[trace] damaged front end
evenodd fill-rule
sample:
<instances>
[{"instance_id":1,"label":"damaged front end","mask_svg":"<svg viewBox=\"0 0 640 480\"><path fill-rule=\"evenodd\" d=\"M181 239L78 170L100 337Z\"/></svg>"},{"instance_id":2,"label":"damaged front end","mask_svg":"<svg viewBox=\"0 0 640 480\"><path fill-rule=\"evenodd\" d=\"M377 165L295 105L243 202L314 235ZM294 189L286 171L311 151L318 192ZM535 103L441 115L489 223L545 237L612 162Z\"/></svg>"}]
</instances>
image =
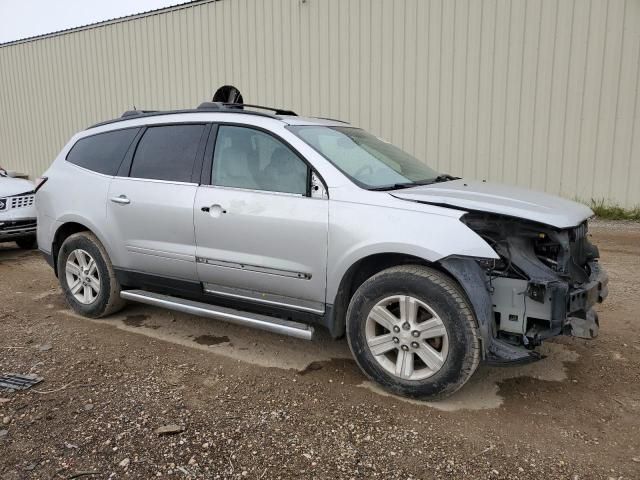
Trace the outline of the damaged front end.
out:
<instances>
[{"instance_id":1,"label":"damaged front end","mask_svg":"<svg viewBox=\"0 0 640 480\"><path fill-rule=\"evenodd\" d=\"M499 362L524 360L522 349L531 350L547 338L562 334L591 339L598 335L598 317L592 306L605 299L608 293L608 276L598 262L599 251L588 239L586 221L574 228L558 229L531 222L493 214L479 213L468 213L461 220L491 245L500 258L476 260L482 270L491 305L490 317L484 319L490 331L490 344L487 349L488 360ZM449 260L445 267L458 276L453 270L459 270L454 261ZM488 307L484 305L479 317L489 314ZM472 299L472 303L478 303L480 298Z\"/></svg>"}]
</instances>

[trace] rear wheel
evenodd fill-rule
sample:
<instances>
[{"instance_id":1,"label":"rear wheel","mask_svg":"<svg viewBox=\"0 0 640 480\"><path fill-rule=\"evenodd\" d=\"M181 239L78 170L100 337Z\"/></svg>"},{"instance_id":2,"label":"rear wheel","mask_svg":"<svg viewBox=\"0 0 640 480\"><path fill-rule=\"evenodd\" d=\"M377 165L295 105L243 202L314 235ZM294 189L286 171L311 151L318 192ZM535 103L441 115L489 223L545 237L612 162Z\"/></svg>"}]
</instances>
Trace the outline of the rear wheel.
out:
<instances>
[{"instance_id":1,"label":"rear wheel","mask_svg":"<svg viewBox=\"0 0 640 480\"><path fill-rule=\"evenodd\" d=\"M352 352L358 364L365 374L384 388L395 393L418 398L442 398L461 388L474 372L480 362L480 345L478 328L468 302L452 280L439 271L422 266L415 265L394 267L383 271L366 280L353 296L347 314L347 337Z\"/></svg>"},{"instance_id":2,"label":"rear wheel","mask_svg":"<svg viewBox=\"0 0 640 480\"><path fill-rule=\"evenodd\" d=\"M65 294L67 301L74 311L85 316L96 318L106 316L117 311L123 307L125 303L120 297L120 286L117 280L111 263L104 247L91 232L80 232L70 236L63 242L58 255L57 270L60 284Z\"/></svg>"}]
</instances>

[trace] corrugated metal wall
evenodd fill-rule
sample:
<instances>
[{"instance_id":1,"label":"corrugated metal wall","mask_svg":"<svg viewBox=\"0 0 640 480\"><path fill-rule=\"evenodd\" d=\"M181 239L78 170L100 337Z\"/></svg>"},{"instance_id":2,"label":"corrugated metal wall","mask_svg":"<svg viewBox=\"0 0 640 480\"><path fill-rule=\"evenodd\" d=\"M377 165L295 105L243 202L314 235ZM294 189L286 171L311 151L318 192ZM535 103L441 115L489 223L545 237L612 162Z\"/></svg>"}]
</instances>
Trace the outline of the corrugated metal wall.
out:
<instances>
[{"instance_id":1,"label":"corrugated metal wall","mask_svg":"<svg viewBox=\"0 0 640 480\"><path fill-rule=\"evenodd\" d=\"M444 172L523 185L582 199L601 198L627 206L640 204L640 0L225 0L199 3L16 44L0 47L0 165L38 175L75 131L95 122L118 115L131 107L161 109L191 107L208 98L217 87L228 82L240 88L247 102L284 106L306 114L347 119L398 144Z\"/></svg>"}]
</instances>

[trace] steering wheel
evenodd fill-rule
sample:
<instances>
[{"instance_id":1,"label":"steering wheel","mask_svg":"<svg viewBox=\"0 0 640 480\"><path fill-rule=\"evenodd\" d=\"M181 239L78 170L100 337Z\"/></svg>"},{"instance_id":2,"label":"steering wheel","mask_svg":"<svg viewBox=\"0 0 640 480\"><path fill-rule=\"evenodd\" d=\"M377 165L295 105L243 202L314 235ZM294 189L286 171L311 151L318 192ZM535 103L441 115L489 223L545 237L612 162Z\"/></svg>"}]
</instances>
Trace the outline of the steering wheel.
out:
<instances>
[{"instance_id":1,"label":"steering wheel","mask_svg":"<svg viewBox=\"0 0 640 480\"><path fill-rule=\"evenodd\" d=\"M357 178L366 171L368 170L370 175L371 174L374 173L374 168L369 165L365 165L361 167L353 174L353 177Z\"/></svg>"}]
</instances>

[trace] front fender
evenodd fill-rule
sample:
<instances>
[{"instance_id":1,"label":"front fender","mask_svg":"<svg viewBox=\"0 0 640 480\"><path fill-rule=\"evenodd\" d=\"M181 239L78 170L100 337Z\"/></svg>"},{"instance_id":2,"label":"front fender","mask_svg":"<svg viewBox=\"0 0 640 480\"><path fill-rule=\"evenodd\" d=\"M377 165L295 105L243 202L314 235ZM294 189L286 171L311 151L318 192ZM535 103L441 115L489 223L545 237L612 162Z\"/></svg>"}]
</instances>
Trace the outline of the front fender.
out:
<instances>
[{"instance_id":1,"label":"front fender","mask_svg":"<svg viewBox=\"0 0 640 480\"><path fill-rule=\"evenodd\" d=\"M433 263L450 256L462 256L482 258L500 258L488 243L459 220L465 212L426 206L420 210L410 210L399 208L342 202L330 202L330 216L327 285L327 303L333 304L341 282L350 267L366 257L378 254L403 254L423 259L428 262Z\"/></svg>"}]
</instances>

